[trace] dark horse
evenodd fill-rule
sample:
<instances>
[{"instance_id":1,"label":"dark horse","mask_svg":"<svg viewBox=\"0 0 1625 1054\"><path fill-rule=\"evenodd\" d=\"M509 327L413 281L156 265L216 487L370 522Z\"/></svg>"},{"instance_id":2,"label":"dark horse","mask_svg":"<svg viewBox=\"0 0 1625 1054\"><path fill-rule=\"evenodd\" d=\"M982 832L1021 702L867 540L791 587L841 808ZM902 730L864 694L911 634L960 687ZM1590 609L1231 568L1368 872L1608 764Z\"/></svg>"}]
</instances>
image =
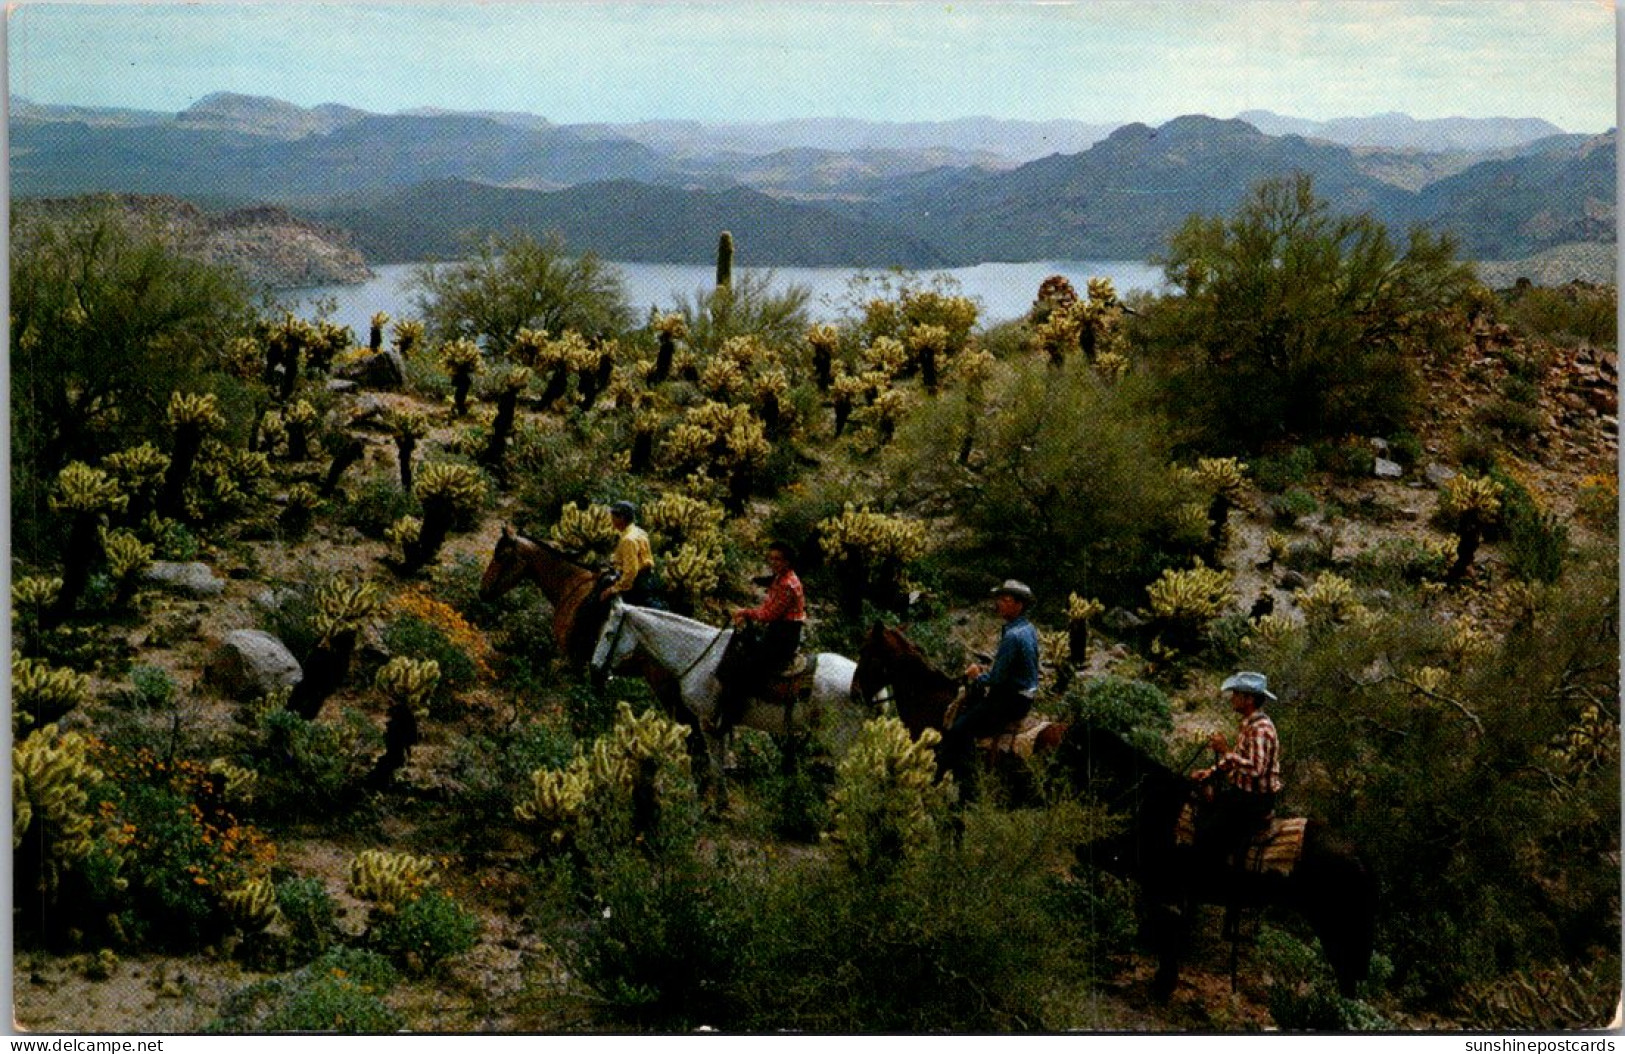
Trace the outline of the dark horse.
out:
<instances>
[{"instance_id":1,"label":"dark horse","mask_svg":"<svg viewBox=\"0 0 1625 1054\"><path fill-rule=\"evenodd\" d=\"M1110 732L1075 723L1054 755L1079 789L1087 788L1114 812L1127 815L1127 829L1120 834L1078 849L1079 859L1105 871L1137 882L1151 911L1145 932L1160 960L1152 992L1163 1000L1172 994L1198 905L1205 903L1244 906L1282 905L1298 911L1312 927L1334 972L1341 992L1350 998L1367 975L1375 936L1376 884L1360 861L1320 822L1308 821L1300 859L1289 875L1257 874L1226 867L1217 873L1197 867L1193 849L1176 841L1176 823L1194 788L1190 779L1163 765Z\"/></svg>"},{"instance_id":2,"label":"dark horse","mask_svg":"<svg viewBox=\"0 0 1625 1054\"><path fill-rule=\"evenodd\" d=\"M873 703L888 686L892 691L892 701L899 719L915 739L927 728L943 731L946 713L963 686L961 681L935 669L916 646L897 629L888 628L877 622L872 627L860 649L854 677L854 689L867 701ZM1013 754L998 754L993 767L1013 790L1025 786L1027 773L1022 759ZM1066 731L1065 724L1052 724L1040 732L1034 746L1034 755L1046 754L1059 744Z\"/></svg>"}]
</instances>

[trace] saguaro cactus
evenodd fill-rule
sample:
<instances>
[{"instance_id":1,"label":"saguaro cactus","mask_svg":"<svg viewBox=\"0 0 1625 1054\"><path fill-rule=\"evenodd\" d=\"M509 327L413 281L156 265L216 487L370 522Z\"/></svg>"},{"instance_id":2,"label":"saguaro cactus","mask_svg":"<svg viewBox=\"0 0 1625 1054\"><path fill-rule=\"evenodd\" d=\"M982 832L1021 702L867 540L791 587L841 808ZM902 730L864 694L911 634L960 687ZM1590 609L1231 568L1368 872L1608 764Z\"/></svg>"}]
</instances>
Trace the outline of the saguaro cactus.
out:
<instances>
[{"instance_id":1,"label":"saguaro cactus","mask_svg":"<svg viewBox=\"0 0 1625 1054\"><path fill-rule=\"evenodd\" d=\"M716 285L718 289L731 289L732 272L734 252L734 241L730 232L724 230L719 237L716 270Z\"/></svg>"}]
</instances>

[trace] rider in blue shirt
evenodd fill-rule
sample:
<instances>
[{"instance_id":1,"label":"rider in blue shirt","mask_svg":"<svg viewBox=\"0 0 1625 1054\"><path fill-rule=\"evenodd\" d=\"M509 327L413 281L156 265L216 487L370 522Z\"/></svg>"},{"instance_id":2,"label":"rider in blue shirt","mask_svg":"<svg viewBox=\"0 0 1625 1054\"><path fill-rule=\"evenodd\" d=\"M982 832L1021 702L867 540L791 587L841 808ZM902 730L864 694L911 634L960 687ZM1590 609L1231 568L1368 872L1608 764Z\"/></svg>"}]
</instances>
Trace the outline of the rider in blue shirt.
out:
<instances>
[{"instance_id":1,"label":"rider in blue shirt","mask_svg":"<svg viewBox=\"0 0 1625 1054\"><path fill-rule=\"evenodd\" d=\"M964 671L969 682L965 708L951 728L945 730L938 752L939 768L953 771L964 801L974 798L974 743L977 737L995 734L1028 714L1039 686L1039 643L1036 629L1025 614L1035 599L1029 587L1013 578L992 591L996 612L1005 620L992 668L973 664Z\"/></svg>"}]
</instances>

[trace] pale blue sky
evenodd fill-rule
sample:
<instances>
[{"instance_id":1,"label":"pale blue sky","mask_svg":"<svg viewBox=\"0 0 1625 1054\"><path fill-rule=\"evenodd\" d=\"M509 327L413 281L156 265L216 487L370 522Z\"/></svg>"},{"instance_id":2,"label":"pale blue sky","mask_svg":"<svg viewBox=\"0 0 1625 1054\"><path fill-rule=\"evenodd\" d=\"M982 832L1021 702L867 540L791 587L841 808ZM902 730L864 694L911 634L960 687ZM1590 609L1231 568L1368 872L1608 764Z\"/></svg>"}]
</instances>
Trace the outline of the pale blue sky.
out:
<instances>
[{"instance_id":1,"label":"pale blue sky","mask_svg":"<svg viewBox=\"0 0 1625 1054\"><path fill-rule=\"evenodd\" d=\"M60 4L20 0L10 6L7 47L11 93L43 102L177 111L215 90L274 96L307 106L331 101L383 113L423 106L528 111L561 122L688 118L717 122L836 116L885 120L941 120L964 116L1154 123L1195 112L1225 117L1253 107L1314 119L1402 111L1417 117L1540 116L1570 131L1601 131L1616 124L1613 0L1394 0L1156 0L934 3L797 2L627 3L328 3Z\"/></svg>"}]
</instances>

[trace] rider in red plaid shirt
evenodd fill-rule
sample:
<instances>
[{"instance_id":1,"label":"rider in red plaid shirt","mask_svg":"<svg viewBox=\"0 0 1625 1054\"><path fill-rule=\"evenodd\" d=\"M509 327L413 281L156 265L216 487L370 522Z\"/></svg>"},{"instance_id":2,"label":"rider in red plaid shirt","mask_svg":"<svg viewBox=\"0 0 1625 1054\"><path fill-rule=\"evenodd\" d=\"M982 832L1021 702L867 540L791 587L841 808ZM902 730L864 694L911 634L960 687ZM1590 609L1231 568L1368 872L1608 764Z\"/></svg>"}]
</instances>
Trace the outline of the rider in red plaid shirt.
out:
<instances>
[{"instance_id":1,"label":"rider in red plaid shirt","mask_svg":"<svg viewBox=\"0 0 1625 1054\"><path fill-rule=\"evenodd\" d=\"M1196 850L1208 864L1220 865L1228 852L1245 844L1270 824L1277 795L1281 790L1279 738L1272 720L1262 709L1266 702L1275 700L1262 673L1243 672L1226 679L1220 690L1230 694L1231 708L1242 717L1236 746L1232 752L1223 733L1214 733L1208 744L1220 756L1214 767L1193 773L1193 779L1203 783L1216 773L1224 777L1210 806L1198 815Z\"/></svg>"}]
</instances>

